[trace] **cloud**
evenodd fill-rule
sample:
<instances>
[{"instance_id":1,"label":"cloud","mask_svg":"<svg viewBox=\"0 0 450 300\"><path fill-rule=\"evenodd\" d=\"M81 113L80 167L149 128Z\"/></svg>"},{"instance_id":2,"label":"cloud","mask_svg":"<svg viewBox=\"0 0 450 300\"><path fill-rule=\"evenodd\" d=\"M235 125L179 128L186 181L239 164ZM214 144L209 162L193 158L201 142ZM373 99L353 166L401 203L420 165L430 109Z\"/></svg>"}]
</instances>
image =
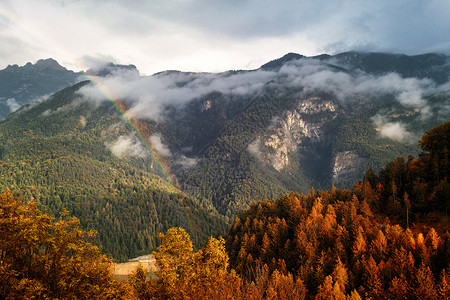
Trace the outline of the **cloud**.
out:
<instances>
[{"instance_id":1,"label":"cloud","mask_svg":"<svg viewBox=\"0 0 450 300\"><path fill-rule=\"evenodd\" d=\"M107 146L111 151L115 155L120 158L126 156L131 156L143 158L148 155L146 150L137 138L133 135L126 136L120 136L116 141L112 143L108 143Z\"/></svg>"},{"instance_id":2,"label":"cloud","mask_svg":"<svg viewBox=\"0 0 450 300\"><path fill-rule=\"evenodd\" d=\"M166 145L162 143L162 140L161 135L157 134L154 134L149 137L149 139L153 150L154 150L160 155L164 157L171 157L172 155L171 151L170 150Z\"/></svg>"},{"instance_id":3,"label":"cloud","mask_svg":"<svg viewBox=\"0 0 450 300\"><path fill-rule=\"evenodd\" d=\"M380 115L375 115L372 119L376 125L379 132L382 137L386 137L399 142L410 142L416 140L414 136L406 129L406 125L401 122L390 122L386 120L386 118Z\"/></svg>"},{"instance_id":4,"label":"cloud","mask_svg":"<svg viewBox=\"0 0 450 300\"><path fill-rule=\"evenodd\" d=\"M20 108L22 106L14 99L16 98L9 98L6 102L6 103L9 108L11 112L14 112Z\"/></svg>"},{"instance_id":5,"label":"cloud","mask_svg":"<svg viewBox=\"0 0 450 300\"><path fill-rule=\"evenodd\" d=\"M381 125L380 133L382 137L387 137L389 138L400 142L408 139L412 136L411 135L406 129L404 124L400 122L393 123L389 122Z\"/></svg>"},{"instance_id":6,"label":"cloud","mask_svg":"<svg viewBox=\"0 0 450 300\"><path fill-rule=\"evenodd\" d=\"M107 65L111 63L116 63L117 59L110 55L104 55L99 54L95 55L84 55L78 60L78 64L84 66L85 69L99 70L103 68Z\"/></svg>"},{"instance_id":7,"label":"cloud","mask_svg":"<svg viewBox=\"0 0 450 300\"><path fill-rule=\"evenodd\" d=\"M287 77L287 80L291 86L303 87L305 92L311 92L317 90L326 91L335 95L339 101L341 105L346 106L351 105L353 100L361 100L359 96L364 95L365 101L376 101L376 99L386 95L393 95L401 105L407 107L419 110L424 118L430 117L430 109L425 96L435 93L450 90L449 83L438 86L433 80L426 78L404 78L396 73L390 73L376 76L361 72L348 73L343 71L338 71L317 60L309 59L301 59L284 65L279 72ZM372 99L367 99L367 96L372 97ZM336 63L336 61L331 61L331 63Z\"/></svg>"},{"instance_id":8,"label":"cloud","mask_svg":"<svg viewBox=\"0 0 450 300\"><path fill-rule=\"evenodd\" d=\"M248 149L247 147L248 152L249 152L254 155L254 156L260 160L262 159L263 155L260 149L259 145L260 143L260 139L256 139L256 140L249 144Z\"/></svg>"},{"instance_id":9,"label":"cloud","mask_svg":"<svg viewBox=\"0 0 450 300\"><path fill-rule=\"evenodd\" d=\"M45 1L19 0L3 0L0 5L0 39L4 46L0 51L0 67L14 63L21 64L41 58L52 57L70 69L83 69L80 57L102 55L116 58L118 63L134 63L145 75L169 69L179 69L187 71L222 71L235 68L256 67L255 62L264 62L289 52L296 52L308 55L316 55L325 51L333 53L352 50L390 51L414 54L438 50L450 53L450 20L448 16L450 5L446 0L427 1L417 0L381 1L367 1L345 0L339 2L328 0L321 1L259 0L234 1L178 0L169 2L155 1L89 1L67 0Z\"/></svg>"},{"instance_id":10,"label":"cloud","mask_svg":"<svg viewBox=\"0 0 450 300\"><path fill-rule=\"evenodd\" d=\"M175 165L179 165L180 166L184 169L188 169L194 167L198 163L198 159L194 158L190 158L185 156L186 155L180 155L174 162Z\"/></svg>"},{"instance_id":11,"label":"cloud","mask_svg":"<svg viewBox=\"0 0 450 300\"><path fill-rule=\"evenodd\" d=\"M107 97L127 102L132 105L127 113L132 117L143 118L157 120L161 119L161 114L165 107L170 106L178 106L183 105L194 99L215 91L221 92L227 94L233 94L237 95L250 94L260 90L265 83L278 76L275 72L256 70L258 71L243 72L234 74L224 73L219 74L205 73L191 73L169 72L162 73L154 76L138 77L132 77L120 74L106 78L102 78L98 77L92 78L95 84L85 86L80 89L79 93L89 99L97 102L106 100Z\"/></svg>"},{"instance_id":12,"label":"cloud","mask_svg":"<svg viewBox=\"0 0 450 300\"><path fill-rule=\"evenodd\" d=\"M431 118L430 108L424 97L433 93L450 89L449 83L437 87L432 79L402 78L399 74L391 73L378 76L366 74L361 71L348 72L333 68L321 61L314 59L304 58L284 64L279 70L274 71L259 69L251 71L244 71L217 73L189 73L173 71L159 73L153 76L138 76L134 73L130 75L126 72L117 72L106 78L96 77L91 77L95 84L83 86L79 92L87 98L99 102L103 101L107 98L124 102L129 108L127 116L158 121L164 118L164 110L169 106L180 107L193 100L213 92L218 92L228 95L251 95L262 90L263 86L268 83L291 86L306 93L319 90L334 94L341 105L348 108L357 101L364 101L364 103L376 102L384 96L394 96L402 106L416 109L420 112L423 119Z\"/></svg>"}]
</instances>

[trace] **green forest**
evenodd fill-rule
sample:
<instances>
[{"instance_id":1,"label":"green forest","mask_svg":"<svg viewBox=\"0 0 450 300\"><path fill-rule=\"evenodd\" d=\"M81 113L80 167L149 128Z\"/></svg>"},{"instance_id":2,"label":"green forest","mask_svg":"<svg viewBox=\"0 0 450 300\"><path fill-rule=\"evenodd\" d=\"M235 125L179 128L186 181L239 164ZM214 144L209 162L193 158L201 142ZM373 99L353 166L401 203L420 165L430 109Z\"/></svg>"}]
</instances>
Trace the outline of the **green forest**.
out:
<instances>
[{"instance_id":1,"label":"green forest","mask_svg":"<svg viewBox=\"0 0 450 300\"><path fill-rule=\"evenodd\" d=\"M195 250L190 235L183 228L173 227L158 236L161 240L155 254L158 270L150 276L140 267L126 280L116 279L111 272L111 261L89 242L95 239L93 232L81 230L79 221L63 210L57 219L41 211L31 199L18 198L8 191L0 194L0 298L10 299L49 298L143 299L447 299L450 295L450 240L448 212L450 197L448 149L449 149L450 121L428 131L419 142L422 151L418 157L399 158L389 163L377 175L369 169L364 179L348 190L333 188L329 191L316 191L312 188L308 195L291 193L274 200L255 199L254 204L235 219L227 235L211 237L201 248Z\"/></svg>"},{"instance_id":2,"label":"green forest","mask_svg":"<svg viewBox=\"0 0 450 300\"><path fill-rule=\"evenodd\" d=\"M159 245L157 234L175 226L181 226L188 231L196 245L204 244L210 235L224 232L228 226L223 217L204 209L197 199L188 196L173 185L164 175L161 164L149 154L141 157L129 155L118 157L112 154L108 147L109 143L123 135L134 137L131 124L124 121L113 103L103 103L99 105L85 101L80 101L76 92L89 82L83 82L54 94L49 100L35 106L25 107L19 112L20 118L12 117L0 123L0 189L11 191L15 196L22 197L36 202L39 208L52 216L57 216L65 209L78 218L84 229L95 229L98 233L93 242L117 261L123 261L152 251Z\"/></svg>"}]
</instances>

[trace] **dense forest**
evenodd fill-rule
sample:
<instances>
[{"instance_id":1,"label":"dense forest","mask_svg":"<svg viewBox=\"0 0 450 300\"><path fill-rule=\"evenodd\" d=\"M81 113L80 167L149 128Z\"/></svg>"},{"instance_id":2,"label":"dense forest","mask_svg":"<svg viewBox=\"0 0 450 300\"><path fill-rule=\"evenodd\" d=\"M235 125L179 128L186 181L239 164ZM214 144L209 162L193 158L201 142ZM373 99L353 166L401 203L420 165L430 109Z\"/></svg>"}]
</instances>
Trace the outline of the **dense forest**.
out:
<instances>
[{"instance_id":1,"label":"dense forest","mask_svg":"<svg viewBox=\"0 0 450 300\"><path fill-rule=\"evenodd\" d=\"M427 132L419 143L422 151L418 158L397 159L385 166L377 176L370 169L362 181L356 184L352 190L311 191L308 195L290 194L277 199L256 202L236 220L225 237L211 237L204 247L194 252L193 245L189 235L183 228L175 227L160 235L161 243L155 253L158 269L151 277L140 267L127 281L120 281L111 276L111 262L89 243L94 233L81 230L78 221L63 212L60 218L55 220L37 209L34 203L18 199L6 191L0 198L0 285L0 298L85 298L192 299L448 299L450 295L450 240L448 211L450 195L448 158L450 121Z\"/></svg>"}]
</instances>

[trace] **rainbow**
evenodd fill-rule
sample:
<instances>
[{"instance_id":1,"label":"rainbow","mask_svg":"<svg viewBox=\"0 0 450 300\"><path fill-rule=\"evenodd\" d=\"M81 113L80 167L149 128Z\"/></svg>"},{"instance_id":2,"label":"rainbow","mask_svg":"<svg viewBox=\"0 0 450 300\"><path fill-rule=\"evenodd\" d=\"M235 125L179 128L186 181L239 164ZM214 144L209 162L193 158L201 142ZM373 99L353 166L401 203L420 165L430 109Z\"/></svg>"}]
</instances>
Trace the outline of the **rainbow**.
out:
<instances>
[{"instance_id":1,"label":"rainbow","mask_svg":"<svg viewBox=\"0 0 450 300\"><path fill-rule=\"evenodd\" d=\"M133 121L128 115L126 110L120 105L120 100L113 95L95 76L87 75L85 73L84 77L91 82L92 86L94 86L101 95L108 101L112 103L116 110L127 123L133 131L141 144L144 146L147 152L150 156L156 167L155 173L167 182L171 182L171 178L174 178L169 174L171 174L170 169L164 164L161 161L158 154L153 150L147 138L144 137L142 133Z\"/></svg>"}]
</instances>

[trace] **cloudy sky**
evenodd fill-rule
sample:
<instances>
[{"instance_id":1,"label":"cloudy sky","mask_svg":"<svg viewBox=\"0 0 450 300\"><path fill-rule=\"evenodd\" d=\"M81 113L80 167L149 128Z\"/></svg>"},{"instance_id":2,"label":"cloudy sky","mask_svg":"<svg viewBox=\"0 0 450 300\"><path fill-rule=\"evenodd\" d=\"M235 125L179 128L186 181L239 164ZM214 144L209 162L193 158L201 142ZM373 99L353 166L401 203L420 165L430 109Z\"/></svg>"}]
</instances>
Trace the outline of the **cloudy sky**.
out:
<instances>
[{"instance_id":1,"label":"cloudy sky","mask_svg":"<svg viewBox=\"0 0 450 300\"><path fill-rule=\"evenodd\" d=\"M38 59L52 57L71 70L81 70L100 60L136 65L142 74L148 75L168 69L213 72L235 69L251 69L290 52L294 52L309 56L324 53L333 54L349 50L384 51L412 54L428 52L439 52L450 54L450 1L446 0L268 0L165 0L0 0L0 70L11 64L22 65L29 61L34 62Z\"/></svg>"}]
</instances>

